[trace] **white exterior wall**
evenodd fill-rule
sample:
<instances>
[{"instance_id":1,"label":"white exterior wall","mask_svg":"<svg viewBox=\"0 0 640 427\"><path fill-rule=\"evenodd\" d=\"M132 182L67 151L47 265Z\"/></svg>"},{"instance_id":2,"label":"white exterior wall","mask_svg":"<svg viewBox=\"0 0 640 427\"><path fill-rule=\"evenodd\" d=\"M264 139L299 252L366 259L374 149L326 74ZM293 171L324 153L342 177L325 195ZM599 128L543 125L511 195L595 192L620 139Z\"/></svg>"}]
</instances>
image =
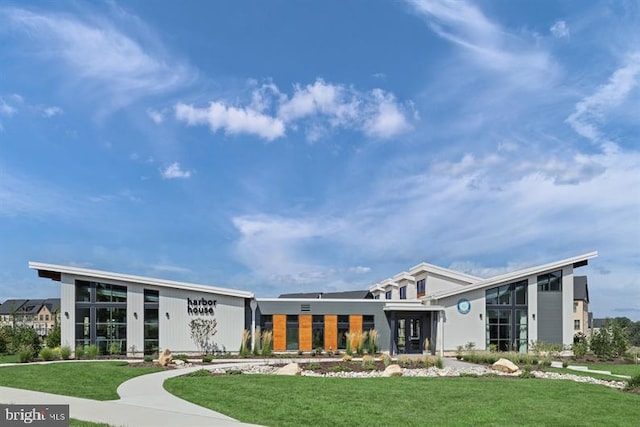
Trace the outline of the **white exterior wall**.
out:
<instances>
[{"instance_id":1,"label":"white exterior wall","mask_svg":"<svg viewBox=\"0 0 640 427\"><path fill-rule=\"evenodd\" d=\"M406 279L404 279L398 282L399 287L398 288L398 299L400 294L399 288L406 287L407 291L406 292L406 299L409 300L413 300L417 299L417 295L416 286L414 282Z\"/></svg>"},{"instance_id":2,"label":"white exterior wall","mask_svg":"<svg viewBox=\"0 0 640 427\"><path fill-rule=\"evenodd\" d=\"M444 333L444 351L450 351L454 350L459 346L463 346L470 342L474 342L477 349L486 349L485 289L472 291L466 293L444 298L443 298L436 303L445 307L444 331L439 330L438 333ZM471 307L469 313L465 314L459 313L457 307L458 301L463 298L469 300ZM438 346L442 340L438 339ZM436 350L440 350L439 346Z\"/></svg>"},{"instance_id":3,"label":"white exterior wall","mask_svg":"<svg viewBox=\"0 0 640 427\"><path fill-rule=\"evenodd\" d=\"M426 295L435 294L433 293L455 290L467 284L453 279L432 273L426 273L428 274L420 275L416 276L416 281L423 278L426 278Z\"/></svg>"},{"instance_id":4,"label":"white exterior wall","mask_svg":"<svg viewBox=\"0 0 640 427\"><path fill-rule=\"evenodd\" d=\"M160 290L159 319L160 337L160 348L168 348L173 352L196 352L197 348L190 336L189 322L198 317L209 319L213 317L217 320L217 333L212 339L219 349L234 352L239 351L242 333L245 323L244 298L234 297L217 294L165 288ZM209 315L196 316L188 314L188 298L194 299L217 300L213 316Z\"/></svg>"},{"instance_id":5,"label":"white exterior wall","mask_svg":"<svg viewBox=\"0 0 640 427\"><path fill-rule=\"evenodd\" d=\"M537 283L537 276L532 276L528 278L527 300L528 304L528 348L530 348L531 344L538 341L538 322L537 324L538 315Z\"/></svg>"},{"instance_id":6,"label":"white exterior wall","mask_svg":"<svg viewBox=\"0 0 640 427\"><path fill-rule=\"evenodd\" d=\"M573 318L573 298L574 296L573 291L574 287L573 266L569 265L564 267L562 273L562 307L563 311L562 315L563 345L571 345L573 342L574 331Z\"/></svg>"},{"instance_id":7,"label":"white exterior wall","mask_svg":"<svg viewBox=\"0 0 640 427\"><path fill-rule=\"evenodd\" d=\"M61 274L61 291L60 295L61 299L60 316L61 340L61 346L68 346L75 352L75 284L75 278L67 274ZM68 313L68 319L66 314L66 313Z\"/></svg>"},{"instance_id":8,"label":"white exterior wall","mask_svg":"<svg viewBox=\"0 0 640 427\"><path fill-rule=\"evenodd\" d=\"M134 356L142 355L144 350L144 306L144 286L131 284L127 286L127 351L129 355ZM134 313L137 313L137 319L135 318Z\"/></svg>"}]
</instances>

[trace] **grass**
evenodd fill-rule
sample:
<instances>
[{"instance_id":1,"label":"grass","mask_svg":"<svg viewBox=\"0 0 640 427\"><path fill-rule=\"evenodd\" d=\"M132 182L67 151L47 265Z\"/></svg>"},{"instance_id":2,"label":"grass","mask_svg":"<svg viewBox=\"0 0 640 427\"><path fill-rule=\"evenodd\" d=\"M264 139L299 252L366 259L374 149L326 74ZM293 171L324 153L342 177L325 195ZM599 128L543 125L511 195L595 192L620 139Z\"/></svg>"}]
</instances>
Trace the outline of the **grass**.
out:
<instances>
[{"instance_id":1,"label":"grass","mask_svg":"<svg viewBox=\"0 0 640 427\"><path fill-rule=\"evenodd\" d=\"M610 364L612 365L595 363L593 364L583 364L575 364L575 366L586 366L592 370L598 370L609 371L613 374L632 376L636 375L640 375L640 364Z\"/></svg>"},{"instance_id":2,"label":"grass","mask_svg":"<svg viewBox=\"0 0 640 427\"><path fill-rule=\"evenodd\" d=\"M130 367L126 361L109 362L56 363L44 365L30 364L0 368L0 385L5 386L98 400L111 400L119 398L116 390L119 385L125 381L140 375L159 371L161 368L147 367Z\"/></svg>"},{"instance_id":3,"label":"grass","mask_svg":"<svg viewBox=\"0 0 640 427\"><path fill-rule=\"evenodd\" d=\"M70 427L111 427L107 424L103 423L96 423L87 421L79 420L71 418L69 424Z\"/></svg>"},{"instance_id":4,"label":"grass","mask_svg":"<svg viewBox=\"0 0 640 427\"><path fill-rule=\"evenodd\" d=\"M239 376L179 377L164 382L165 389L182 398L246 422L272 426L393 425L421 426L426 425L562 425L600 426L604 425L637 426L640 418L640 395L626 393L602 386L558 380L495 378L385 378L353 379L243 375Z\"/></svg>"},{"instance_id":5,"label":"grass","mask_svg":"<svg viewBox=\"0 0 640 427\"><path fill-rule=\"evenodd\" d=\"M17 354L13 354L9 355L0 355L0 364L7 363L17 363L19 362L19 358Z\"/></svg>"}]
</instances>

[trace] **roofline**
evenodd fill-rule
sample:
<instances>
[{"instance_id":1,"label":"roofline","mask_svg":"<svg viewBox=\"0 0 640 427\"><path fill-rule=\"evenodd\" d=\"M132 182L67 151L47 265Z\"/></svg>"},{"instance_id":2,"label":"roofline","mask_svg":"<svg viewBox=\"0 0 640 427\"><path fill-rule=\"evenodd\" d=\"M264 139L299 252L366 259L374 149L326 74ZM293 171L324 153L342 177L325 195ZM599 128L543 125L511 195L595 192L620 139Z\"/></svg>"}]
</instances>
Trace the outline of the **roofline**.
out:
<instances>
[{"instance_id":1,"label":"roofline","mask_svg":"<svg viewBox=\"0 0 640 427\"><path fill-rule=\"evenodd\" d=\"M264 302L316 302L326 303L337 302L347 302L352 303L356 302L375 303L379 303L384 302L390 300L374 299L349 299L341 298L339 299L323 298L262 298L256 298L257 303Z\"/></svg>"},{"instance_id":2,"label":"roofline","mask_svg":"<svg viewBox=\"0 0 640 427\"><path fill-rule=\"evenodd\" d=\"M485 279L482 278L457 271L456 271L423 262L409 269L409 274L414 276L422 271L430 272L444 276L450 278L474 284Z\"/></svg>"},{"instance_id":3,"label":"roofline","mask_svg":"<svg viewBox=\"0 0 640 427\"><path fill-rule=\"evenodd\" d=\"M469 291L481 289L504 282L509 282L541 272L551 270L569 265L580 264L585 265L581 263L598 256L598 252L595 251L557 261L537 266L527 268L489 278L475 284L458 289L439 293L428 296L436 300L443 298L468 292Z\"/></svg>"},{"instance_id":4,"label":"roofline","mask_svg":"<svg viewBox=\"0 0 640 427\"><path fill-rule=\"evenodd\" d=\"M91 278L96 278L156 286L168 288L174 288L209 293L213 293L242 298L254 298L253 292L240 291L231 289L191 283L167 280L119 273L75 267L29 261L29 268L40 271L50 271L84 277Z\"/></svg>"}]
</instances>

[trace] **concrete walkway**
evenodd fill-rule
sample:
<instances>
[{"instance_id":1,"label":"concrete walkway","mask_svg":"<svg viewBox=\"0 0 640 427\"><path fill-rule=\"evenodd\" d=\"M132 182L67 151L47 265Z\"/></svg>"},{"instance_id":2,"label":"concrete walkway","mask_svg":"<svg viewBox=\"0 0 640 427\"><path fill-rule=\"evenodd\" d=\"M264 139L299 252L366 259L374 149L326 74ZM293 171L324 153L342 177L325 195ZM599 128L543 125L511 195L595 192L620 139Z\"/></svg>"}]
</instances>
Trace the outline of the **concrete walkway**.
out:
<instances>
[{"instance_id":1,"label":"concrete walkway","mask_svg":"<svg viewBox=\"0 0 640 427\"><path fill-rule=\"evenodd\" d=\"M6 387L0 387L0 402L10 404L70 404L70 417L82 420L108 424L115 427L123 426L132 427L185 426L214 426L227 427L250 426L227 416L181 399L167 392L163 387L163 383L166 379L187 374L200 369L209 369L238 367L249 364L263 364L259 361L252 362L220 364L168 370L139 376L125 382L118 387L117 391L121 398L114 401L99 401Z\"/></svg>"},{"instance_id":2,"label":"concrete walkway","mask_svg":"<svg viewBox=\"0 0 640 427\"><path fill-rule=\"evenodd\" d=\"M630 379L631 377L626 375L616 374L612 374L611 371L599 370L593 370L586 366L568 365L566 369L582 372L598 374L607 375L618 378L623 379ZM551 361L551 367L556 368L563 368L563 363L559 361Z\"/></svg>"}]
</instances>

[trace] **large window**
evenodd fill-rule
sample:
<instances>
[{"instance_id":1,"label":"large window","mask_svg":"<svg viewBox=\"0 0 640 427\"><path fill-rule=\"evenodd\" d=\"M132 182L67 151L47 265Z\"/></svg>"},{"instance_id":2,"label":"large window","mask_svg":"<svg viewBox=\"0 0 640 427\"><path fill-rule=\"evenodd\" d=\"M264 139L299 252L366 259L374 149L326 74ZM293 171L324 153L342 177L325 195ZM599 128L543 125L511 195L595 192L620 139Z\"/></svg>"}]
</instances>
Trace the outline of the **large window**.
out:
<instances>
[{"instance_id":1,"label":"large window","mask_svg":"<svg viewBox=\"0 0 640 427\"><path fill-rule=\"evenodd\" d=\"M338 344L338 349L346 349L346 341L347 343L346 335L349 331L350 325L349 315L337 315L337 325L338 333L337 338Z\"/></svg>"},{"instance_id":2,"label":"large window","mask_svg":"<svg viewBox=\"0 0 640 427\"><path fill-rule=\"evenodd\" d=\"M319 348L324 348L324 326L325 324L324 319L324 315L312 315L312 340L314 349Z\"/></svg>"},{"instance_id":3,"label":"large window","mask_svg":"<svg viewBox=\"0 0 640 427\"><path fill-rule=\"evenodd\" d=\"M485 296L486 304L486 338L488 347L501 351L515 351L526 352L528 339L527 310L527 296L528 282L525 280L486 290Z\"/></svg>"},{"instance_id":4,"label":"large window","mask_svg":"<svg viewBox=\"0 0 640 427\"><path fill-rule=\"evenodd\" d=\"M391 300L392 298L392 291L390 290L385 292L385 299L387 300Z\"/></svg>"},{"instance_id":5,"label":"large window","mask_svg":"<svg viewBox=\"0 0 640 427\"><path fill-rule=\"evenodd\" d=\"M407 299L407 288L408 287L404 286L400 288L400 299Z\"/></svg>"},{"instance_id":6,"label":"large window","mask_svg":"<svg viewBox=\"0 0 640 427\"><path fill-rule=\"evenodd\" d=\"M421 297L425 295L426 293L426 279L421 279L416 282L417 292L418 297Z\"/></svg>"},{"instance_id":7,"label":"large window","mask_svg":"<svg viewBox=\"0 0 640 427\"><path fill-rule=\"evenodd\" d=\"M159 290L144 289L144 296L144 354L153 354L159 350Z\"/></svg>"},{"instance_id":8,"label":"large window","mask_svg":"<svg viewBox=\"0 0 640 427\"><path fill-rule=\"evenodd\" d=\"M298 315L287 315L286 324L286 350L298 350L299 344L299 324Z\"/></svg>"},{"instance_id":9,"label":"large window","mask_svg":"<svg viewBox=\"0 0 640 427\"><path fill-rule=\"evenodd\" d=\"M105 354L109 353L118 354L126 352L127 312L126 306L127 290L125 286L77 280L76 284L76 320L75 324L76 336L76 346L85 346L91 344L97 345L100 353Z\"/></svg>"},{"instance_id":10,"label":"large window","mask_svg":"<svg viewBox=\"0 0 640 427\"><path fill-rule=\"evenodd\" d=\"M558 271L538 276L537 278L538 292L562 292L562 271L560 270Z\"/></svg>"}]
</instances>

